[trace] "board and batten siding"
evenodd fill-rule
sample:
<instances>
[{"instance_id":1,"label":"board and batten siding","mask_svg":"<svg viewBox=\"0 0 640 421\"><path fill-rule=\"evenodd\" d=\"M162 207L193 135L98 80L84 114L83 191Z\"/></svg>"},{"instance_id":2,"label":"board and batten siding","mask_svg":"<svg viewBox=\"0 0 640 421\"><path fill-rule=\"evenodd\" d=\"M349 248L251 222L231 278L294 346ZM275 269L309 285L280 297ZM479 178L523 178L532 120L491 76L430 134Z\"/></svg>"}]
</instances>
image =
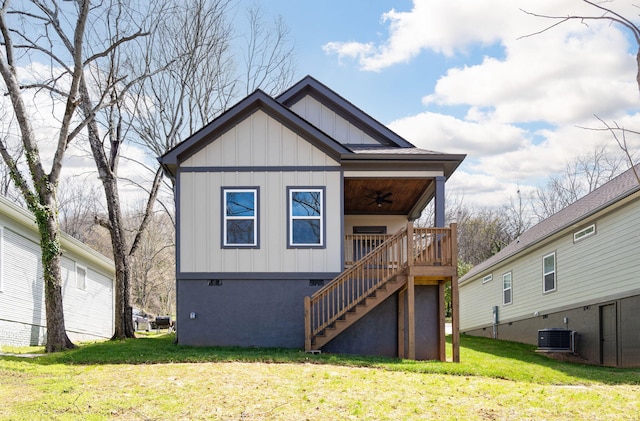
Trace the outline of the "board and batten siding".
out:
<instances>
[{"instance_id":1,"label":"board and batten siding","mask_svg":"<svg viewBox=\"0 0 640 421\"><path fill-rule=\"evenodd\" d=\"M499 265L460 286L460 329L465 330L490 325L492 321L492 307L498 305L500 322L531 317L537 312L541 315L551 312L555 309L597 303L615 296L623 296L627 293L639 293L640 287L640 204L637 200L610 213L565 231L550 242L545 242L520 255L517 259ZM556 252L556 291L542 293L542 257L552 252ZM512 288L513 304L502 305L502 274L512 271ZM573 243L573 233L591 224L596 223L596 234L577 242ZM493 273L493 280L483 284L482 277L489 273Z\"/></svg>"},{"instance_id":2,"label":"board and batten siding","mask_svg":"<svg viewBox=\"0 0 640 421\"><path fill-rule=\"evenodd\" d=\"M339 164L309 142L264 112L258 110L182 163L179 175L179 243L179 273L231 272L341 272L341 200L342 182ZM287 187L325 187L325 248L311 249L287 249ZM258 187L258 224L259 248L222 248L222 188L237 187ZM243 171L232 171L229 167L244 167ZM196 166L197 171L189 171ZM299 172L292 167L300 167Z\"/></svg>"},{"instance_id":3,"label":"board and batten siding","mask_svg":"<svg viewBox=\"0 0 640 421\"><path fill-rule=\"evenodd\" d=\"M328 107L310 95L307 95L291 106L291 109L306 120L318 127L330 136L344 144L361 144L378 145L381 143L373 138Z\"/></svg>"},{"instance_id":4,"label":"board and batten siding","mask_svg":"<svg viewBox=\"0 0 640 421\"><path fill-rule=\"evenodd\" d=\"M237 167L330 166L340 167L338 163L319 149L287 127L261 110L257 110L245 119L181 163L181 169L187 169L191 167Z\"/></svg>"}]
</instances>

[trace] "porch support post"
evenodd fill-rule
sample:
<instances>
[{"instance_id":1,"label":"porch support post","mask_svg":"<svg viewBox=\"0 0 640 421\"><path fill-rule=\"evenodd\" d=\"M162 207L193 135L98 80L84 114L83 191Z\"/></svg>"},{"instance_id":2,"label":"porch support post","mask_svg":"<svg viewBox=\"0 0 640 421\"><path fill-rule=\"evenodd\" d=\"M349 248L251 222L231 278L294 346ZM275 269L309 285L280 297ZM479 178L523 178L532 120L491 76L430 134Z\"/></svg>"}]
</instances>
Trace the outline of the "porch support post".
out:
<instances>
[{"instance_id":1,"label":"porch support post","mask_svg":"<svg viewBox=\"0 0 640 421\"><path fill-rule=\"evenodd\" d=\"M409 275L407 282L407 297L408 325L407 327L408 331L408 354L407 358L414 361L416 357L415 338L415 284L413 275Z\"/></svg>"},{"instance_id":2,"label":"porch support post","mask_svg":"<svg viewBox=\"0 0 640 421\"><path fill-rule=\"evenodd\" d=\"M451 223L451 236L452 264L455 269L456 267L456 275L451 278L451 289L452 311L452 342L453 362L460 362L460 345L459 322L459 289L457 271L458 244L457 241L457 223Z\"/></svg>"},{"instance_id":3,"label":"porch support post","mask_svg":"<svg viewBox=\"0 0 640 421\"><path fill-rule=\"evenodd\" d=\"M438 311L439 315L438 324L439 328L438 345L438 359L441 361L446 362L446 342L445 313L445 287L446 281L442 280L438 282Z\"/></svg>"},{"instance_id":4,"label":"porch support post","mask_svg":"<svg viewBox=\"0 0 640 421\"><path fill-rule=\"evenodd\" d=\"M310 353L311 349L311 324L310 301L310 297L305 295L304 300L304 314L305 322L304 320L305 326L305 351Z\"/></svg>"},{"instance_id":5,"label":"porch support post","mask_svg":"<svg viewBox=\"0 0 640 421\"><path fill-rule=\"evenodd\" d=\"M435 219L434 223L436 228L441 228L445 226L445 176L437 176L435 179Z\"/></svg>"},{"instance_id":6,"label":"porch support post","mask_svg":"<svg viewBox=\"0 0 640 421\"><path fill-rule=\"evenodd\" d=\"M405 304L406 294L406 287L399 291L398 296L398 313L397 317L398 325L398 358L406 358L405 347L405 324L406 308Z\"/></svg>"}]
</instances>

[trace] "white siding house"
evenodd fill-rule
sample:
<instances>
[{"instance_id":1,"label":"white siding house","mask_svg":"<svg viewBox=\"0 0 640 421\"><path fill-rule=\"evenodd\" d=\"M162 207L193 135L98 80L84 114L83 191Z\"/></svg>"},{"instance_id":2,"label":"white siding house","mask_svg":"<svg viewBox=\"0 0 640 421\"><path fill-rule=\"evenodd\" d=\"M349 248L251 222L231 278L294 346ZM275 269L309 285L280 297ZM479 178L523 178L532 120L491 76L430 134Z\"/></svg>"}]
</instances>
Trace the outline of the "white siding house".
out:
<instances>
[{"instance_id":1,"label":"white siding house","mask_svg":"<svg viewBox=\"0 0 640 421\"><path fill-rule=\"evenodd\" d=\"M39 236L33 215L0 196L0 345L23 346L43 344L46 338L46 323L44 297L43 272L41 261L41 253L38 241ZM63 285L63 304L67 334L73 342L110 338L113 334L114 288L114 269L113 262L80 242L63 233L61 239L63 250L61 265Z\"/></svg>"},{"instance_id":2,"label":"white siding house","mask_svg":"<svg viewBox=\"0 0 640 421\"><path fill-rule=\"evenodd\" d=\"M575 351L586 359L600 364L622 366L640 366L640 293L640 183L631 169L595 190L566 208L533 227L499 253L475 267L460 280L460 328L463 333L538 344L538 330L559 329L577 332Z\"/></svg>"}]
</instances>

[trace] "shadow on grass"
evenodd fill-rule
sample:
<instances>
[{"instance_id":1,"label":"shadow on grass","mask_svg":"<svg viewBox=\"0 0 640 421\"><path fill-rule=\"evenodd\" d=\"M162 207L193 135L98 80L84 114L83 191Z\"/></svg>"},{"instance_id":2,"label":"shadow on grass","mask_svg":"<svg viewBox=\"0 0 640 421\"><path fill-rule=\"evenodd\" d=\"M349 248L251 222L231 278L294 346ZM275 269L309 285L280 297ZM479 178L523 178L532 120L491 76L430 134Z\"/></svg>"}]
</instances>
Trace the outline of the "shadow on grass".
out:
<instances>
[{"instance_id":1,"label":"shadow on grass","mask_svg":"<svg viewBox=\"0 0 640 421\"><path fill-rule=\"evenodd\" d=\"M216 363L229 362L256 363L322 364L344 366L377 368L393 371L464 376L477 376L546 384L579 384L592 383L615 384L640 384L640 369L621 369L587 365L558 361L537 353L534 346L519 343L467 336L461 336L461 364L433 361L413 361L389 358L331 354L308 354L298 349L221 347L195 347L176 344L174 333L133 339L83 344L76 349L27 360L35 364L75 364L79 365L116 364ZM447 337L449 352L451 338Z\"/></svg>"}]
</instances>

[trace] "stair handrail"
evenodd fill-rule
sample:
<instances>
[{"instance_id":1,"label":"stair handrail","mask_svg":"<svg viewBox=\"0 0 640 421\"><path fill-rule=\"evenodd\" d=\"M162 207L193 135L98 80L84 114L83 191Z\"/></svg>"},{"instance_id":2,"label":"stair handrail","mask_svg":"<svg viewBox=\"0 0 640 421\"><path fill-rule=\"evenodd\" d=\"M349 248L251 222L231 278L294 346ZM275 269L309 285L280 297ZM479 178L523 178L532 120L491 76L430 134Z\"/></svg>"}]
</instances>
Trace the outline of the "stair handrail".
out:
<instances>
[{"instance_id":1,"label":"stair handrail","mask_svg":"<svg viewBox=\"0 0 640 421\"><path fill-rule=\"evenodd\" d=\"M373 249L353 265L317 291L310 297L305 297L305 348L310 347L310 339L325 329L361 302L369 295L405 268L407 261L407 229L403 228Z\"/></svg>"}]
</instances>

